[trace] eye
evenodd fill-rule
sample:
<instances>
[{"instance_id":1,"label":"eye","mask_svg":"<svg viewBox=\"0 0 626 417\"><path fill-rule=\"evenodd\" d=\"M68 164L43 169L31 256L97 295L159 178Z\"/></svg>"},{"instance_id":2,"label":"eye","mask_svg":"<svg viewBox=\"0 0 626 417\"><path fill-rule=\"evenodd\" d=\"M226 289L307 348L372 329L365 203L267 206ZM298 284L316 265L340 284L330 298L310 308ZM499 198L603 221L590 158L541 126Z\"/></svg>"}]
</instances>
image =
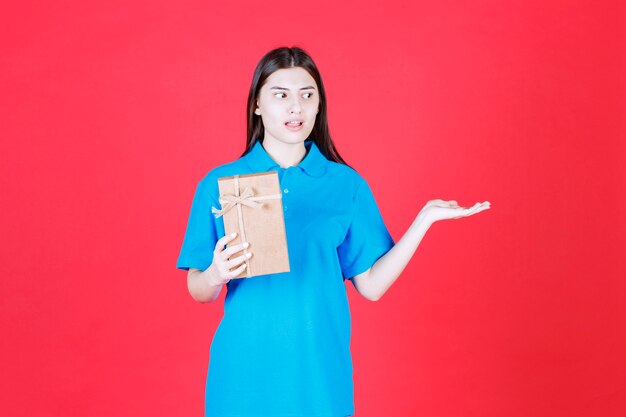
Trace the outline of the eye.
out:
<instances>
[{"instance_id":1,"label":"eye","mask_svg":"<svg viewBox=\"0 0 626 417\"><path fill-rule=\"evenodd\" d=\"M303 94L305 95L309 95L305 98L311 98L313 94L314 93L308 92L306 93Z\"/></svg>"},{"instance_id":2,"label":"eye","mask_svg":"<svg viewBox=\"0 0 626 417\"><path fill-rule=\"evenodd\" d=\"M280 95L287 95L283 92L278 92L274 94L275 96Z\"/></svg>"}]
</instances>

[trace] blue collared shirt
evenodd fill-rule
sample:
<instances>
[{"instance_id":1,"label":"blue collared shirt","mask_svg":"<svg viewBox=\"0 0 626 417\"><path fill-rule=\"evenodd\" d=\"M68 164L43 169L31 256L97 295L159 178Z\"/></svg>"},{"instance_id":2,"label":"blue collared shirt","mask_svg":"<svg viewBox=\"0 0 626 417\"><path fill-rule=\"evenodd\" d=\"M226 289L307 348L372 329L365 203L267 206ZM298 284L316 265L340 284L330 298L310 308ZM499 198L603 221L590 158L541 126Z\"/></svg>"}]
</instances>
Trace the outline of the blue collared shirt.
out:
<instances>
[{"instance_id":1,"label":"blue collared shirt","mask_svg":"<svg viewBox=\"0 0 626 417\"><path fill-rule=\"evenodd\" d=\"M269 155L258 140L244 157L212 169L197 184L186 230L176 267L185 270L191 267L204 270L211 265L216 242L225 234L222 216L216 219L211 211L212 207L220 208L217 181L219 177L277 170L281 188L290 266L289 272L231 280L227 285L223 316L212 340L206 385L205 416L226 417L341 417L354 415L352 361L350 352L351 320L345 281L367 270L395 244L385 225L371 190L366 181L353 168L327 159L311 139L304 141L308 153L298 165L282 168Z\"/></svg>"}]
</instances>

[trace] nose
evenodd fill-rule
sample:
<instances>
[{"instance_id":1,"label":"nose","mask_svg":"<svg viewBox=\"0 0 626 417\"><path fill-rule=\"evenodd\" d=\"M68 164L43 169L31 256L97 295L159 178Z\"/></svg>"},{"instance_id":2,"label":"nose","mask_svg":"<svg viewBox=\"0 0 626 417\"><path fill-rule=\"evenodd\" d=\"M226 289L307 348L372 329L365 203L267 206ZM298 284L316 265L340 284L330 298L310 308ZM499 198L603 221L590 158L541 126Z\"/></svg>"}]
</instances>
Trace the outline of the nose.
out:
<instances>
[{"instance_id":1,"label":"nose","mask_svg":"<svg viewBox=\"0 0 626 417\"><path fill-rule=\"evenodd\" d=\"M301 111L301 105L300 101L298 97L296 97L291 101L290 106L290 113L300 113Z\"/></svg>"}]
</instances>

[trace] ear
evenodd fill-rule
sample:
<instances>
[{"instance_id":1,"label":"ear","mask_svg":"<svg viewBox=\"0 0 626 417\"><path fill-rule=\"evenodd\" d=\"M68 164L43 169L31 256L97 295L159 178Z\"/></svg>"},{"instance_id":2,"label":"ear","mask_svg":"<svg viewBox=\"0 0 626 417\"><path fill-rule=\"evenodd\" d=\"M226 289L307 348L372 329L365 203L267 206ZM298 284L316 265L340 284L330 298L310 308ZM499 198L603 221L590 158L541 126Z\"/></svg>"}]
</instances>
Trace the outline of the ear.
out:
<instances>
[{"instance_id":1,"label":"ear","mask_svg":"<svg viewBox=\"0 0 626 417\"><path fill-rule=\"evenodd\" d=\"M256 107L254 111L254 112L256 115L260 115L261 114L260 111L258 100L257 98L255 102Z\"/></svg>"}]
</instances>

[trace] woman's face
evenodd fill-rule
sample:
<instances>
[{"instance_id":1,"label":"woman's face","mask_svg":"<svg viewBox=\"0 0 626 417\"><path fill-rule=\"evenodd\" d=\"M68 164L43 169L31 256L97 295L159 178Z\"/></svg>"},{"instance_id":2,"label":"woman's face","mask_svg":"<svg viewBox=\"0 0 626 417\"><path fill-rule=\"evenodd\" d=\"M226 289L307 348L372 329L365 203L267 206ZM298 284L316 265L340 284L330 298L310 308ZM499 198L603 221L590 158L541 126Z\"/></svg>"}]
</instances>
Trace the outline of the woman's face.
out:
<instances>
[{"instance_id":1,"label":"woman's face","mask_svg":"<svg viewBox=\"0 0 626 417\"><path fill-rule=\"evenodd\" d=\"M293 67L277 70L268 77L260 90L256 103L255 114L260 115L264 126L265 138L291 144L305 141L313 129L317 113L319 109L319 93L313 77L302 67Z\"/></svg>"}]
</instances>

